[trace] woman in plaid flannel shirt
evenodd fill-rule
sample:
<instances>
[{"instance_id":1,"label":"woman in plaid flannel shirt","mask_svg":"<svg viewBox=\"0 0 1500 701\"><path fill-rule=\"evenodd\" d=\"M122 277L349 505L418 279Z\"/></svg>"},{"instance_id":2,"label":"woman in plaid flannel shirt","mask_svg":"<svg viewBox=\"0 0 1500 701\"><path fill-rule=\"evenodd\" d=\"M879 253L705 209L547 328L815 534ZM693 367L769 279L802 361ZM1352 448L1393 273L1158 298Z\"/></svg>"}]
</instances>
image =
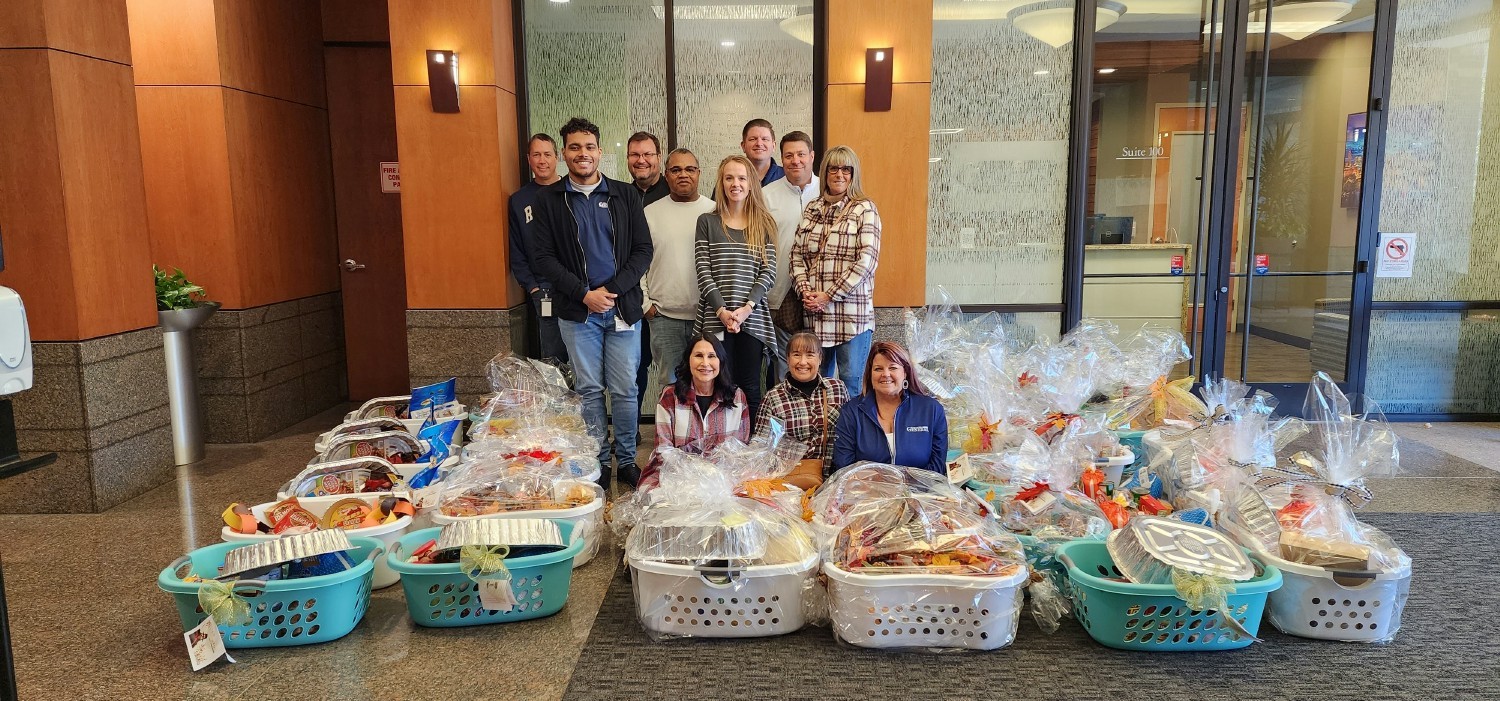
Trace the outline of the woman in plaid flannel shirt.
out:
<instances>
[{"instance_id":1,"label":"woman in plaid flannel shirt","mask_svg":"<svg viewBox=\"0 0 1500 701\"><path fill-rule=\"evenodd\" d=\"M807 322L824 347L822 374L826 377L840 377L853 398L859 395L861 378L874 334L873 283L878 260L881 223L874 203L862 192L859 159L851 148L836 145L824 158L820 181L823 195L806 205L797 231L789 268L793 286L802 298Z\"/></svg>"},{"instance_id":2,"label":"woman in plaid flannel shirt","mask_svg":"<svg viewBox=\"0 0 1500 701\"><path fill-rule=\"evenodd\" d=\"M848 400L848 394L842 380L820 377L819 372L824 351L816 335L806 332L793 334L787 345L788 375L766 394L757 417L753 436L769 437L773 419L783 427L786 437L808 445L804 458L823 460L825 476L832 456L833 430L841 408Z\"/></svg>"},{"instance_id":3,"label":"woman in plaid flannel shirt","mask_svg":"<svg viewBox=\"0 0 1500 701\"><path fill-rule=\"evenodd\" d=\"M657 486L664 448L674 448L695 454L704 454L731 437L748 443L751 425L749 406L744 394L732 381L723 344L712 334L701 334L690 339L676 372L677 382L663 390L655 414L656 446L638 482L638 489L647 490Z\"/></svg>"}]
</instances>

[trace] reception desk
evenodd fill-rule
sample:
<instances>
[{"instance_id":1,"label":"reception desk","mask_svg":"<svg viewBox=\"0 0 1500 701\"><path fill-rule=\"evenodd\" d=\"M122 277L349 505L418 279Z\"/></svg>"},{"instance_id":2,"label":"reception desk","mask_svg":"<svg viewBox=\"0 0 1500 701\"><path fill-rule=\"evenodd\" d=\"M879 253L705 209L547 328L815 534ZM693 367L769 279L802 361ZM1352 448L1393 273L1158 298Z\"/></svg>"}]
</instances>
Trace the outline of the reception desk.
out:
<instances>
[{"instance_id":1,"label":"reception desk","mask_svg":"<svg viewBox=\"0 0 1500 701\"><path fill-rule=\"evenodd\" d=\"M1185 320L1187 316L1191 257L1191 246L1187 244L1107 244L1085 246L1083 317L1106 319L1118 325L1122 334L1128 336L1147 324L1187 331ZM1172 256L1183 256L1184 275L1170 276ZM1161 275L1158 277L1092 277L1100 275L1139 275L1143 274Z\"/></svg>"}]
</instances>

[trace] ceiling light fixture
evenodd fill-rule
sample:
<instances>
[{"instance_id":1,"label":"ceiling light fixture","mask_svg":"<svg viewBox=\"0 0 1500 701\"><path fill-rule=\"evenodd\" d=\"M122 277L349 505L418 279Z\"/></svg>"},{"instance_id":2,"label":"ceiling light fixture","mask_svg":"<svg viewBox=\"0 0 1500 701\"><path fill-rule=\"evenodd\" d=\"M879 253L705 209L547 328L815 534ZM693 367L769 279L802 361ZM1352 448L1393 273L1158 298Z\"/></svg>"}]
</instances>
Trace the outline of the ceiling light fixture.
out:
<instances>
[{"instance_id":1,"label":"ceiling light fixture","mask_svg":"<svg viewBox=\"0 0 1500 701\"><path fill-rule=\"evenodd\" d=\"M1014 25L1029 35L1055 48L1061 48L1073 40L1075 0L1045 0L1017 6L1006 15ZM1127 10L1126 5L1112 0L1097 0L1096 31L1102 31L1117 21Z\"/></svg>"},{"instance_id":2,"label":"ceiling light fixture","mask_svg":"<svg viewBox=\"0 0 1500 701\"><path fill-rule=\"evenodd\" d=\"M736 44L736 42L732 40L724 40L720 42L720 46L725 48L734 47Z\"/></svg>"},{"instance_id":3,"label":"ceiling light fixture","mask_svg":"<svg viewBox=\"0 0 1500 701\"><path fill-rule=\"evenodd\" d=\"M1269 13L1271 32L1283 35L1294 40L1300 40L1336 24L1353 10L1355 0L1311 0L1302 2L1287 2L1270 8L1263 6L1250 12L1249 33L1264 33L1266 20Z\"/></svg>"},{"instance_id":4,"label":"ceiling light fixture","mask_svg":"<svg viewBox=\"0 0 1500 701\"><path fill-rule=\"evenodd\" d=\"M1033 75L1046 75L1050 74L1050 71L1045 69L1040 69L1033 72Z\"/></svg>"},{"instance_id":5,"label":"ceiling light fixture","mask_svg":"<svg viewBox=\"0 0 1500 701\"><path fill-rule=\"evenodd\" d=\"M1117 69L1110 67L1101 68L1096 71L1100 74L1106 74L1104 75L1115 73Z\"/></svg>"},{"instance_id":6,"label":"ceiling light fixture","mask_svg":"<svg viewBox=\"0 0 1500 701\"><path fill-rule=\"evenodd\" d=\"M779 21L778 26L782 31L798 40L810 45L814 44L814 19L812 14L810 12L803 14L798 14Z\"/></svg>"}]
</instances>

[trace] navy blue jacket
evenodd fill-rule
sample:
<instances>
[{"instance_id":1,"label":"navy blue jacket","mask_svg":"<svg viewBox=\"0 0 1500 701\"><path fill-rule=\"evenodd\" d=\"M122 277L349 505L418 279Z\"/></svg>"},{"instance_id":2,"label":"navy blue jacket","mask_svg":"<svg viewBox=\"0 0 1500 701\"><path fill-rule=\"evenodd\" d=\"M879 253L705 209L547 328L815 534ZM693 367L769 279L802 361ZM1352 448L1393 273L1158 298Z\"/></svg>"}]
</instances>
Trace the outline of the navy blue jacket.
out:
<instances>
[{"instance_id":1,"label":"navy blue jacket","mask_svg":"<svg viewBox=\"0 0 1500 701\"><path fill-rule=\"evenodd\" d=\"M589 312L582 299L589 290L585 249L579 237L578 224L567 201L566 176L561 181L538 190L530 246L533 273L550 282L554 292L554 313L560 319L576 322L586 321ZM645 219L641 196L633 184L605 178L600 188L607 188L615 269L613 278L603 286L617 295L615 311L628 325L640 321L643 315L640 281L650 265L653 254L652 240Z\"/></svg>"},{"instance_id":2,"label":"navy blue jacket","mask_svg":"<svg viewBox=\"0 0 1500 701\"><path fill-rule=\"evenodd\" d=\"M841 409L835 428L832 465L835 470L863 460L928 469L946 475L948 440L948 425L943 407L931 397L904 392L902 402L897 408L894 419L896 456L892 457L878 417L875 398L869 391L851 400Z\"/></svg>"},{"instance_id":3,"label":"navy blue jacket","mask_svg":"<svg viewBox=\"0 0 1500 701\"><path fill-rule=\"evenodd\" d=\"M533 234L532 225L535 215L535 205L537 193L542 187L533 180L528 182L510 196L508 203L509 215L509 266L512 273L525 292L530 293L533 288L550 288L550 283L536 275L532 269L530 250L530 241Z\"/></svg>"}]
</instances>

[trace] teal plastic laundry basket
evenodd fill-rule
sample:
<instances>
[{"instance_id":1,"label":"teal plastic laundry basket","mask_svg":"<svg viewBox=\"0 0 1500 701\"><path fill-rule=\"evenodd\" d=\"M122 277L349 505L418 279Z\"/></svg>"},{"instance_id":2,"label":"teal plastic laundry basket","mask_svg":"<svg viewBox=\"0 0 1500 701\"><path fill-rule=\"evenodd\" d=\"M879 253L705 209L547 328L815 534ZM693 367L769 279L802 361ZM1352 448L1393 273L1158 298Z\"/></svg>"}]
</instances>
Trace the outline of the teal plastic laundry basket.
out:
<instances>
[{"instance_id":1,"label":"teal plastic laundry basket","mask_svg":"<svg viewBox=\"0 0 1500 701\"><path fill-rule=\"evenodd\" d=\"M554 519L568 547L556 552L506 559L505 563L517 606L507 611L485 609L481 603L477 584L462 572L458 563L440 564L415 564L408 562L411 553L424 544L438 537L443 528L437 527L413 532L399 539L387 556L389 566L400 574L409 613L414 622L424 627L458 627L529 620L553 615L563 608L569 593L574 558L585 548L585 537L573 538L574 524L566 520Z\"/></svg>"},{"instance_id":2,"label":"teal plastic laundry basket","mask_svg":"<svg viewBox=\"0 0 1500 701\"><path fill-rule=\"evenodd\" d=\"M1255 641L1227 627L1217 611L1192 610L1176 593L1175 586L1140 584L1125 581L1109 555L1105 541L1075 540L1058 546L1057 558L1068 570L1075 617L1093 639L1106 646L1119 649L1154 651L1210 651L1243 648ZM1251 555L1257 568L1257 575L1249 581L1236 583L1236 592L1228 596L1228 613L1253 635L1258 631L1269 593L1282 585L1282 572Z\"/></svg>"},{"instance_id":3,"label":"teal plastic laundry basket","mask_svg":"<svg viewBox=\"0 0 1500 701\"><path fill-rule=\"evenodd\" d=\"M270 582L246 581L233 584L235 594L246 598L251 620L241 625L218 624L226 648L253 648L303 645L331 641L347 635L362 619L369 605L375 558L384 554L383 543L375 538L350 536L354 549L347 553L356 566L339 573ZM229 551L256 543L231 542L211 545L194 550L171 564L158 575L158 588L172 594L184 631L198 626L206 616L197 599L203 583L183 581L183 577L194 575L207 579L215 578Z\"/></svg>"}]
</instances>

